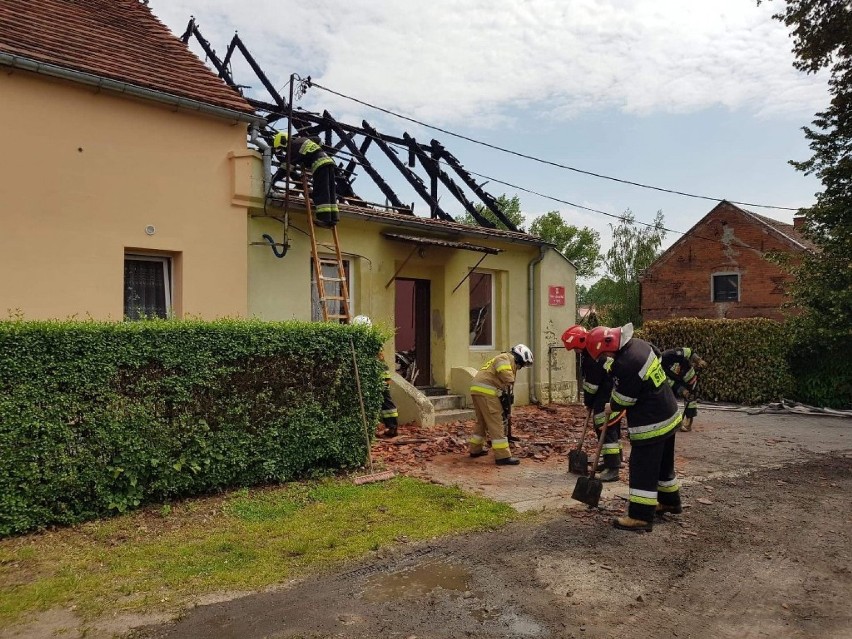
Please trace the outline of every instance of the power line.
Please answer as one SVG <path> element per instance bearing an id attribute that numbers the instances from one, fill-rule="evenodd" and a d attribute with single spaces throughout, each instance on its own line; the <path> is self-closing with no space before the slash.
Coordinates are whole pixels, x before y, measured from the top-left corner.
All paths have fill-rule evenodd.
<path id="1" fill-rule="evenodd" d="M 593 172 L 566 165 L 509 149 L 469 137 L 437 126 L 431 125 L 416 119 L 341 93 L 312 81 L 309 82 L 311 86 L 390 115 L 439 132 L 508 154 L 573 172 L 619 183 L 681 196 L 717 202 L 723 200 L 743 206 L 793 211 L 798 211 L 799 208 L 745 202 L 690 193 L 673 189 L 664 188 Z"/>

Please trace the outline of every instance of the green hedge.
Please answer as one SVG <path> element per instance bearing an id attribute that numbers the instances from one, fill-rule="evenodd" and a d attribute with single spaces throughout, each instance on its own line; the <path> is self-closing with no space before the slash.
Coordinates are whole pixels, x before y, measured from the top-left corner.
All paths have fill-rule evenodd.
<path id="1" fill-rule="evenodd" d="M 752 404 L 776 400 L 783 396 L 789 398 L 794 386 L 788 362 L 789 342 L 783 323 L 763 318 L 737 319 L 739 320 L 684 318 L 680 319 L 649 321 L 644 323 L 637 336 L 652 342 L 662 350 L 684 346 L 691 347 L 708 362 L 707 368 L 699 372 L 702 398 L 706 400 Z"/>
<path id="2" fill-rule="evenodd" d="M 353 369 L 350 336 L 355 343 L 368 417 L 377 415 L 382 399 L 381 365 L 376 358 L 383 336 L 373 329 L 317 323 L 240 321 L 151 321 L 125 323 L 0 321 L 0 535 L 18 533 L 52 524 L 70 524 L 151 502 L 233 487 L 288 480 L 325 470 L 360 467 L 367 456 Z"/>

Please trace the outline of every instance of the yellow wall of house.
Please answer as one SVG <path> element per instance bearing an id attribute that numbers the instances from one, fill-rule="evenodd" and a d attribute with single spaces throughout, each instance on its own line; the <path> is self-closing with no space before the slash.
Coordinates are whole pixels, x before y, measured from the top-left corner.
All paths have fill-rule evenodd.
<path id="1" fill-rule="evenodd" d="M 452 369 L 460 367 L 479 367 L 496 354 L 519 342 L 531 345 L 537 357 L 536 392 L 540 401 L 547 401 L 547 347 L 568 326 L 575 313 L 575 283 L 573 266 L 552 250 L 547 250 L 541 263 L 535 270 L 536 296 L 535 310 L 536 339 L 530 344 L 528 282 L 529 263 L 540 256 L 539 247 L 468 237 L 462 239 L 476 244 L 503 249 L 500 254 L 487 256 L 476 270 L 494 274 L 497 307 L 494 348 L 469 347 L 469 279 L 452 292 L 481 257 L 482 253 L 428 245 L 412 253 L 413 245 L 390 240 L 380 234 L 385 231 L 414 235 L 429 235 L 424 232 L 344 216 L 337 228 L 344 257 L 351 260 L 353 287 L 353 314 L 367 314 L 376 323 L 394 327 L 395 297 L 394 277 L 428 279 L 431 283 L 431 371 L 434 384 L 462 393 L 467 389 L 452 389 Z M 261 237 L 266 233 L 279 242 L 283 241 L 283 225 L 271 219 L 259 217 L 252 218 L 249 231 L 249 313 L 263 319 L 310 319 L 310 247 L 305 213 L 291 212 L 290 247 L 285 257 L 277 259 Z M 563 398 L 576 390 L 574 369 L 564 364 L 565 357 L 557 354 L 556 365 L 551 373 L 554 388 L 559 388 Z M 516 393 L 519 403 L 528 402 L 531 371 L 525 370 L 518 375 Z M 565 306 L 554 307 L 548 305 L 548 284 L 565 286 Z M 385 344 L 385 361 L 394 362 L 394 340 Z M 331 231 L 317 229 L 319 243 L 330 243 Z"/>
<path id="2" fill-rule="evenodd" d="M 4 142 L 0 162 L 0 272 L 0 316 L 9 309 L 30 319 L 77 316 L 120 320 L 123 315 L 123 262 L 126 249 L 174 257 L 174 310 L 178 316 L 241 316 L 247 313 L 246 207 L 232 203 L 235 160 L 228 155 L 245 155 L 246 125 L 103 92 L 70 82 L 50 79 L 23 71 L 4 69 L 0 76 L 0 137 Z M 153 236 L 145 233 L 147 225 L 156 228 Z"/>

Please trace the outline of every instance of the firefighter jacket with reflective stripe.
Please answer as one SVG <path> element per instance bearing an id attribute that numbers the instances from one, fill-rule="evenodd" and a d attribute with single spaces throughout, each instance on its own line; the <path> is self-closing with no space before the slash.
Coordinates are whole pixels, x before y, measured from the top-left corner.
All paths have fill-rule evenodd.
<path id="1" fill-rule="evenodd" d="M 581 370 L 583 382 L 582 386 L 584 393 L 584 405 L 588 408 L 593 408 L 597 403 L 601 407 L 608 401 L 612 388 L 610 379 L 602 364 L 591 357 L 584 351 L 581 355 Z"/>
<path id="2" fill-rule="evenodd" d="M 648 342 L 637 338 L 631 338 L 624 347 L 619 350 L 607 364 L 613 380 L 613 388 L 611 402 L 613 410 L 626 409 L 629 436 L 632 446 L 659 442 L 673 434 L 681 422 L 682 418 L 676 399 L 668 383 L 660 359 Z"/>
<path id="3" fill-rule="evenodd" d="M 291 139 L 291 150 L 294 155 L 293 164 L 298 164 L 305 167 L 314 172 L 320 167 L 335 162 L 322 149 L 320 145 L 310 138 L 296 136 Z"/>
<path id="4" fill-rule="evenodd" d="M 508 353 L 502 353 L 489 360 L 482 366 L 473 379 L 470 389 L 471 394 L 477 394 L 493 396 L 509 392 L 510 387 L 514 384 L 517 367 L 514 356 Z"/>
<path id="5" fill-rule="evenodd" d="M 692 364 L 692 360 L 694 356 L 692 349 L 688 347 L 669 349 L 662 352 L 661 359 L 664 370 L 669 380 L 670 385 L 680 384 L 694 389 L 697 382 L 697 376 L 696 371 Z"/>

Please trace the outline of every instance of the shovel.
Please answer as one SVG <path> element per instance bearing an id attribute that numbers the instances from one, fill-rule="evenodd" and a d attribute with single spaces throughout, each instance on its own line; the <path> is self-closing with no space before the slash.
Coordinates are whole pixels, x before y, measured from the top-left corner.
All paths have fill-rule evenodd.
<path id="1" fill-rule="evenodd" d="M 608 425 L 606 422 L 602 426 L 598 444 L 592 464 L 590 473 L 588 477 L 579 477 L 574 488 L 571 498 L 586 504 L 592 507 L 597 507 L 599 502 L 603 486 L 601 480 L 595 478 L 597 464 L 602 448 Z"/>
<path id="2" fill-rule="evenodd" d="M 583 428 L 583 432 L 576 449 L 569 451 L 568 458 L 568 472 L 580 475 L 585 475 L 588 470 L 588 456 L 582 449 L 591 419 L 592 411 L 591 408 L 587 414 Z"/>

